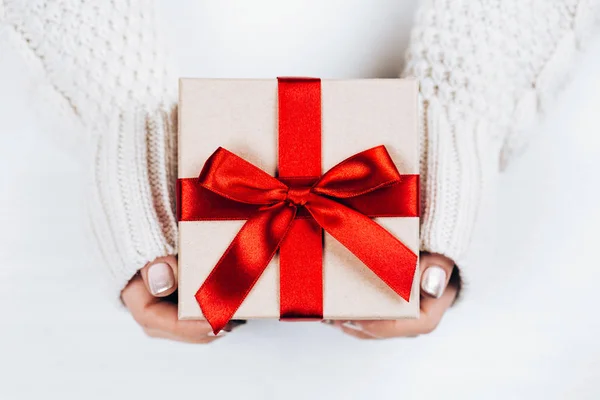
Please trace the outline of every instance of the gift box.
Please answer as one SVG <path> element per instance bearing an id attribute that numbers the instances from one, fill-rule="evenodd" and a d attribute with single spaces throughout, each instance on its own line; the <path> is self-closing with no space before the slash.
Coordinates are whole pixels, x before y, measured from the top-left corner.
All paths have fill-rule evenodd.
<path id="1" fill-rule="evenodd" d="M 180 79 L 178 152 L 179 284 L 179 319 L 208 319 L 216 332 L 230 319 L 280 318 L 285 319 L 382 319 L 417 318 L 419 313 L 419 293 L 418 248 L 419 243 L 418 136 L 417 81 L 405 79 L 326 80 L 303 78 L 257 79 L 186 79 Z"/>

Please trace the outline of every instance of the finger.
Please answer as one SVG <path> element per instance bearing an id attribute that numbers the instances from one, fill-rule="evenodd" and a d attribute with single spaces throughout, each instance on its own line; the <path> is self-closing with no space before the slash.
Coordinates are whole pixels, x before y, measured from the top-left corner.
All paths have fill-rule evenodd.
<path id="1" fill-rule="evenodd" d="M 371 339 L 397 337 L 413 337 L 433 331 L 441 320 L 445 311 L 449 308 L 456 297 L 457 291 L 455 286 L 446 289 L 455 265 L 453 261 L 441 254 L 429 253 L 422 253 L 420 259 L 420 268 L 422 272 L 421 289 L 422 294 L 420 307 L 421 313 L 419 319 L 414 319 L 359 321 L 335 321 L 331 324 L 341 329 L 346 333 L 356 337 Z"/>
<path id="2" fill-rule="evenodd" d="M 208 343 L 216 338 L 208 336 L 212 331 L 211 327 L 206 321 L 190 320 L 178 320 L 177 313 L 177 307 L 175 304 L 162 300 L 151 295 L 148 291 L 141 277 L 136 276 L 122 292 L 122 298 L 124 303 L 131 313 L 133 317 L 143 328 L 146 333 L 153 337 L 167 338 L 180 341 L 192 343 Z"/>
<path id="3" fill-rule="evenodd" d="M 134 317 L 143 313 L 144 308 L 153 303 L 159 301 L 159 299 L 155 298 L 147 289 L 140 275 L 138 274 L 132 278 L 132 279 L 122 291 L 121 296 L 123 303 L 127 307 Z"/>
<path id="4" fill-rule="evenodd" d="M 436 298 L 423 296 L 421 299 L 421 311 L 418 319 L 383 320 L 363 321 L 352 321 L 365 333 L 380 338 L 403 337 L 411 337 L 432 332 L 439 324 L 444 314 L 451 305 L 456 295 L 456 288 L 451 286 L 446 289 L 444 293 L 440 298 Z"/>
<path id="5" fill-rule="evenodd" d="M 421 291 L 425 296 L 429 296 L 434 298 L 438 298 L 442 296 L 446 288 L 455 265 L 453 261 L 443 255 L 430 253 L 423 253 L 420 258 L 421 280 Z"/>
<path id="6" fill-rule="evenodd" d="M 144 329 L 145 334 L 151 338 L 164 339 L 186 343 L 195 344 L 207 344 L 213 341 L 218 339 L 218 337 L 203 336 L 198 338 L 188 338 L 166 332 L 160 330 L 150 329 Z"/>
<path id="7" fill-rule="evenodd" d="M 190 343 L 206 343 L 218 338 L 214 336 L 211 337 L 212 329 L 208 322 L 195 320 L 179 320 L 177 316 L 177 306 L 172 303 L 164 301 L 160 301 L 148 307 L 145 311 L 145 319 L 147 318 L 149 322 L 145 326 L 162 333 L 163 337 Z M 226 335 L 223 332 L 220 336 Z"/>
<path id="8" fill-rule="evenodd" d="M 140 274 L 148 290 L 153 296 L 160 297 L 165 297 L 173 293 L 177 288 L 177 274 L 178 270 L 177 265 L 177 259 L 173 256 L 167 256 L 158 258 L 141 269 Z"/>

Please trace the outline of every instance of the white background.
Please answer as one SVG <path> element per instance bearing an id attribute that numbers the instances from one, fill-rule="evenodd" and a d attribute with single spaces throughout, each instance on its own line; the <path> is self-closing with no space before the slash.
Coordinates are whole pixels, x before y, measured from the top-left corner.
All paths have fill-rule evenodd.
<path id="1" fill-rule="evenodd" d="M 528 149 L 503 176 L 494 220 L 475 239 L 472 261 L 476 264 L 462 302 L 449 312 L 436 332 L 418 339 L 360 342 L 319 323 L 252 322 L 210 346 L 194 346 L 147 339 L 126 312 L 118 311 L 102 286 L 104 272 L 91 257 L 90 246 L 84 235 L 81 176 L 77 162 L 48 138 L 53 134 L 28 106 L 33 84 L 18 56 L 6 52 L 0 58 L 0 399 L 145 399 L 377 399 L 455 399 L 600 399 L 600 314 L 598 310 L 600 198 L 600 43 L 596 43 L 578 64 L 572 81 Z M 315 75 L 323 77 L 392 77 L 400 70 L 413 8 L 412 4 L 390 0 L 366 1 L 240 2 L 233 8 L 230 2 L 165 2 L 161 2 L 175 61 L 181 66 L 180 75 L 223 77 L 271 77 L 279 75 Z"/>

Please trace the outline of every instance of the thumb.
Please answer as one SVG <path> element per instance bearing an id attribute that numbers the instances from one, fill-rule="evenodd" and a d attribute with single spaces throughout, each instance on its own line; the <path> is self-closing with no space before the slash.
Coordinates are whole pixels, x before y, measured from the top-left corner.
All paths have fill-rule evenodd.
<path id="1" fill-rule="evenodd" d="M 149 263 L 140 270 L 140 273 L 148 291 L 155 297 L 165 297 L 173 293 L 177 288 L 177 276 L 178 268 L 176 256 L 167 256 L 165 257 L 160 257 Z"/>
<path id="2" fill-rule="evenodd" d="M 431 297 L 438 298 L 442 296 L 448 284 L 453 270 L 455 266 L 454 262 L 450 259 L 440 254 L 426 253 L 421 253 L 420 260 L 420 268 L 422 272 L 421 279 L 421 288 L 422 292 Z"/>

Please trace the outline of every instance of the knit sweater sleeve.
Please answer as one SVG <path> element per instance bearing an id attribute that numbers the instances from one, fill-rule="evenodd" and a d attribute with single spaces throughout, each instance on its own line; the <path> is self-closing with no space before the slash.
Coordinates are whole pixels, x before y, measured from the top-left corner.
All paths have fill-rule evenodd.
<path id="1" fill-rule="evenodd" d="M 548 108 L 552 99 L 565 81 L 575 56 L 598 23 L 598 0 L 532 1 L 478 1 L 424 0 L 419 8 L 411 38 L 404 75 L 416 77 L 420 82 L 420 101 L 423 114 L 423 127 L 421 139 L 422 214 L 421 249 L 443 254 L 455 261 L 464 273 L 469 268 L 466 256 L 476 222 L 488 198 L 493 194 L 498 172 L 527 141 L 527 134 L 539 115 Z"/>
<path id="2" fill-rule="evenodd" d="M 170 69 L 158 26 L 155 6 L 152 1 L 136 0 L 83 2 L 76 0 L 38 0 L 26 1 L 0 0 L 1 39 L 21 54 L 34 73 L 35 93 L 41 106 L 37 108 L 47 115 L 59 134 L 58 141 L 66 145 L 81 161 L 88 173 L 87 204 L 93 234 L 117 295 L 138 269 L 157 257 L 176 253 L 177 226 L 174 214 L 175 153 L 176 149 L 174 120 L 176 81 Z"/>

